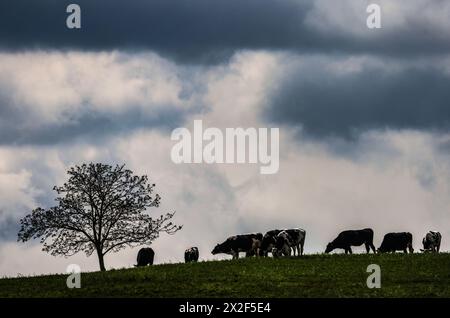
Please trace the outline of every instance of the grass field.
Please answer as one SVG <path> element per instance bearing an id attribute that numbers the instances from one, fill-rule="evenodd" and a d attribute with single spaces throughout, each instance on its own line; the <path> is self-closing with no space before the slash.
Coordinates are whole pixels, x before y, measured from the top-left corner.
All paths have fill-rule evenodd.
<path id="1" fill-rule="evenodd" d="M 214 261 L 191 264 L 176 264 L 158 265 L 145 268 L 122 269 L 104 272 L 82 273 L 81 278 L 81 289 L 67 289 L 66 284 L 67 275 L 59 275 L 0 279 L 0 297 L 450 297 L 450 253 L 444 253 L 439 255 L 427 254 L 405 255 L 401 254 L 367 255 L 310 255 L 299 258 L 294 257 L 277 259 L 267 258 L 242 259 L 235 261 Z M 366 285 L 366 280 L 369 275 L 366 271 L 368 264 L 378 264 L 381 268 L 381 289 L 369 289 Z"/>

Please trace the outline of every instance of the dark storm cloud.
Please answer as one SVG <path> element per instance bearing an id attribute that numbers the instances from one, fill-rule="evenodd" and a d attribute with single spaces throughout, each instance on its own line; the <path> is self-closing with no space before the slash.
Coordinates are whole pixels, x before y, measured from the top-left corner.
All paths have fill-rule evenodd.
<path id="1" fill-rule="evenodd" d="M 0 241 L 15 241 L 17 238 L 17 234 L 19 230 L 20 226 L 19 220 L 15 218 L 11 217 L 8 217 L 2 221 L 0 221 Z M 0 216 L 2 212 L 3 213 L 4 212 L 0 211 Z"/>
<path id="2" fill-rule="evenodd" d="M 273 94 L 270 107 L 267 112 L 268 120 L 300 127 L 305 135 L 316 138 L 333 137 L 343 137 L 348 140 L 358 136 L 361 132 L 373 129 L 407 129 L 430 130 L 449 130 L 450 126 L 450 77 L 434 69 L 406 68 L 400 71 L 392 72 L 375 68 L 367 68 L 360 72 L 337 75 L 327 71 L 322 73 L 318 67 L 316 75 L 307 76 L 302 72 L 293 72 L 293 76 L 288 76 Z"/>
<path id="3" fill-rule="evenodd" d="M 132 110 L 120 115 L 110 115 L 102 113 L 94 113 L 86 114 L 70 123 L 53 124 L 55 123 L 43 124 L 36 127 L 21 127 L 21 118 L 19 114 L 15 114 L 9 118 L 0 119 L 0 145 L 24 145 L 28 144 L 39 145 L 47 145 L 67 142 L 75 140 L 88 140 L 93 143 L 100 142 L 106 138 L 129 133 L 142 128 L 149 129 L 155 129 L 168 132 L 181 125 L 186 115 L 185 112 L 171 108 L 157 112 L 151 116 L 145 115 L 137 110 Z"/>
<path id="4" fill-rule="evenodd" d="M 0 47 L 4 50 L 14 50 L 38 48 L 102 50 L 119 49 L 123 50 L 150 49 L 182 62 L 216 62 L 224 60 L 237 50 L 245 49 L 292 50 L 303 52 L 367 52 L 400 55 L 450 52 L 450 42 L 444 33 L 436 32 L 433 27 L 409 17 L 407 27 L 396 30 L 385 28 L 374 33 L 369 31 L 365 24 L 365 7 L 359 3 L 357 12 L 361 11 L 361 23 L 357 23 L 354 30 L 340 30 L 331 25 L 325 30 L 320 30 L 308 21 L 308 15 L 314 8 L 314 3 L 309 0 L 298 1 L 258 0 L 135 0 L 131 1 L 113 0 L 83 0 L 75 1 L 82 7 L 82 30 L 68 30 L 65 25 L 66 14 L 65 9 L 71 1 L 42 0 L 38 1 L 24 0 L 2 0 L 0 4 Z M 364 37 L 358 37 L 350 31 L 366 32 Z M 325 16 L 318 24 L 327 25 L 327 21 L 330 17 Z M 387 25 L 390 20 L 386 17 Z"/>
<path id="5" fill-rule="evenodd" d="M 53 48 L 78 48 L 90 50 L 129 49 L 149 48 L 169 56 L 184 60 L 201 59 L 220 60 L 232 53 L 236 49 L 250 47 L 283 47 L 297 36 L 296 30 L 301 29 L 302 18 L 306 8 L 303 4 L 297 5 L 290 1 L 271 1 L 269 5 L 257 0 L 239 1 L 235 0 L 219 1 L 199 0 L 195 1 L 155 0 L 150 1 L 144 0 L 125 1 L 117 0 L 76 1 L 82 7 L 82 30 L 67 30 L 65 20 L 67 16 L 65 9 L 70 2 L 45 0 L 37 1 L 7 0 L 0 3 L 0 45 L 6 49 Z"/>

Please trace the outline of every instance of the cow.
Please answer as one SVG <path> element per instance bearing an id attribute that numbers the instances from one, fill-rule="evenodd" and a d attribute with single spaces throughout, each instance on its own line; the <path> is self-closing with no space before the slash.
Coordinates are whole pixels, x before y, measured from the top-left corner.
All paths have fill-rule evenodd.
<path id="1" fill-rule="evenodd" d="M 253 256 L 259 254 L 259 250 L 263 236 L 262 233 L 257 233 L 255 234 L 249 234 L 237 235 L 230 237 L 224 242 L 220 244 L 217 244 L 211 253 L 214 255 L 221 253 L 232 255 L 234 260 L 239 258 L 239 252 L 245 252 L 247 257 Z"/>
<path id="2" fill-rule="evenodd" d="M 429 231 L 423 239 L 422 243 L 424 248 L 420 250 L 423 252 L 435 252 L 439 253 L 441 242 L 441 236 L 440 232 L 433 231 Z"/>
<path id="3" fill-rule="evenodd" d="M 302 229 L 287 229 L 282 231 L 277 235 L 276 240 L 274 252 L 279 253 L 281 250 L 281 253 L 286 256 L 291 255 L 290 249 L 292 248 L 295 257 L 297 251 L 297 256 L 303 255 L 304 245 L 306 235 L 306 231 Z"/>
<path id="4" fill-rule="evenodd" d="M 408 251 L 413 254 L 414 250 L 412 246 L 412 242 L 413 238 L 411 233 L 407 232 L 402 232 L 398 233 L 387 233 L 384 237 L 380 247 L 376 250 L 380 253 L 389 252 L 394 252 L 399 250 L 405 252 L 403 253 L 408 253 Z"/>
<path id="5" fill-rule="evenodd" d="M 152 248 L 141 248 L 138 253 L 137 258 L 137 265 L 134 266 L 137 267 L 146 266 L 149 265 L 153 265 L 154 257 L 155 254 Z"/>
<path id="6" fill-rule="evenodd" d="M 297 228 L 295 229 L 291 229 L 285 230 L 289 235 L 291 239 L 291 246 L 289 247 L 292 247 L 294 256 L 296 255 L 296 249 L 297 251 L 297 256 L 299 256 L 303 255 L 305 239 L 306 237 L 306 231 L 302 229 Z"/>
<path id="7" fill-rule="evenodd" d="M 275 241 L 275 246 L 272 251 L 273 256 L 276 257 L 283 256 L 281 255 L 287 256 L 291 256 L 291 252 L 292 252 L 291 248 L 294 244 L 293 238 L 292 238 L 286 230 L 283 230 L 276 236 Z"/>
<path id="8" fill-rule="evenodd" d="M 373 229 L 367 228 L 360 230 L 350 230 L 344 231 L 339 234 L 336 239 L 329 243 L 326 248 L 325 253 L 329 253 L 335 249 L 344 249 L 346 254 L 352 254 L 351 246 L 360 246 L 365 243 L 366 252 L 369 253 L 371 248 L 374 253 L 376 253 L 375 247 L 373 244 L 373 238 L 374 234 Z"/>
<path id="9" fill-rule="evenodd" d="M 281 230 L 276 229 L 274 230 L 267 231 L 263 238 L 261 243 L 260 252 L 260 256 L 264 256 L 267 257 L 270 250 L 271 252 L 275 246 L 276 242 L 276 238 L 279 233 L 283 231 Z"/>
<path id="10" fill-rule="evenodd" d="M 185 262 L 186 263 L 193 262 L 197 262 L 199 258 L 199 251 L 197 247 L 193 247 L 186 249 L 184 254 Z"/>

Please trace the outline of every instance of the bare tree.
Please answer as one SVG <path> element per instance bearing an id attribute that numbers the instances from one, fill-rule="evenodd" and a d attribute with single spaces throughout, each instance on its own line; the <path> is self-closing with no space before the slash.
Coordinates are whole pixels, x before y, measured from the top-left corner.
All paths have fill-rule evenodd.
<path id="1" fill-rule="evenodd" d="M 38 208 L 34 210 L 20 221 L 21 227 L 18 236 L 18 241 L 26 242 L 31 239 L 39 239 L 43 246 L 43 250 L 55 255 L 71 256 L 83 250 L 88 257 L 95 251 L 98 257 L 100 270 L 105 272 L 104 256 L 110 252 L 116 252 L 127 246 L 132 247 L 152 243 L 162 232 L 173 234 L 182 228 L 170 222 L 175 213 L 168 213 L 155 219 L 146 213 L 148 208 L 160 206 L 160 198 L 159 194 L 152 195 L 156 184 L 148 184 L 148 177 L 135 175 L 123 165 L 114 167 L 99 163 L 95 164 L 91 163 L 73 167 L 68 171 L 69 179 L 63 186 L 53 188 L 58 194 L 56 201 L 58 205 L 48 209 Z"/>

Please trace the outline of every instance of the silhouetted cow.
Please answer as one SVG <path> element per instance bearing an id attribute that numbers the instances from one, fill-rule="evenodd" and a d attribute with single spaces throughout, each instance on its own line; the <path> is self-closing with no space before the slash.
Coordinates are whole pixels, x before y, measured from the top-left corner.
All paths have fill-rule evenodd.
<path id="1" fill-rule="evenodd" d="M 276 239 L 275 247 L 272 254 L 279 256 L 283 255 L 287 256 L 291 256 L 291 247 L 295 256 L 297 250 L 297 256 L 303 255 L 303 251 L 306 233 L 303 229 L 289 229 L 281 231 L 277 236 Z"/>
<path id="2" fill-rule="evenodd" d="M 155 254 L 152 248 L 141 248 L 138 253 L 137 258 L 137 265 L 134 265 L 138 267 L 142 266 L 153 265 L 154 257 Z"/>
<path id="3" fill-rule="evenodd" d="M 389 233 L 385 235 L 382 242 L 380 247 L 378 248 L 378 252 L 382 253 L 387 252 L 394 252 L 400 250 L 407 254 L 407 249 L 412 254 L 414 250 L 412 246 L 412 242 L 413 238 L 411 233 L 407 232 L 401 232 L 399 233 Z"/>
<path id="4" fill-rule="evenodd" d="M 277 235 L 283 230 L 281 230 L 275 229 L 277 230 L 272 230 L 267 232 L 264 236 L 261 243 L 260 252 L 260 256 L 265 256 L 267 257 L 269 252 L 272 252 L 272 250 L 275 246 L 276 242 L 276 239 Z"/>
<path id="5" fill-rule="evenodd" d="M 233 260 L 239 258 L 239 252 L 245 252 L 247 257 L 255 255 L 258 255 L 258 251 L 261 245 L 261 242 L 263 237 L 262 233 L 258 233 L 254 234 L 250 234 L 238 235 L 230 237 L 224 242 L 216 245 L 212 252 L 213 255 L 220 254 L 220 253 L 229 254 L 233 256 Z"/>
<path id="6" fill-rule="evenodd" d="M 360 246 L 365 243 L 366 252 L 369 253 L 371 248 L 375 254 L 375 247 L 373 244 L 373 238 L 374 234 L 373 229 L 367 228 L 360 230 L 349 230 L 341 232 L 338 237 L 328 244 L 326 248 L 325 253 L 329 253 L 335 249 L 344 249 L 346 254 L 348 253 L 352 254 L 351 246 Z"/>
<path id="7" fill-rule="evenodd" d="M 429 252 L 427 251 L 434 252 L 439 252 L 441 243 L 441 236 L 440 232 L 433 231 L 429 231 L 423 239 L 422 243 L 423 245 L 423 252 Z"/>
<path id="8" fill-rule="evenodd" d="M 197 247 L 192 247 L 187 249 L 186 248 L 184 256 L 185 260 L 186 263 L 191 262 L 197 262 L 199 258 L 199 251 Z"/>

